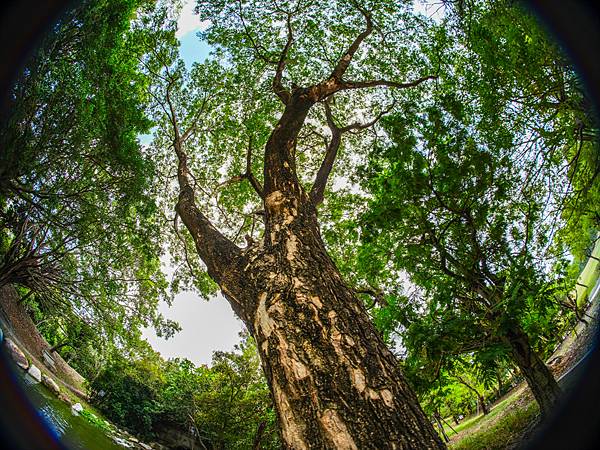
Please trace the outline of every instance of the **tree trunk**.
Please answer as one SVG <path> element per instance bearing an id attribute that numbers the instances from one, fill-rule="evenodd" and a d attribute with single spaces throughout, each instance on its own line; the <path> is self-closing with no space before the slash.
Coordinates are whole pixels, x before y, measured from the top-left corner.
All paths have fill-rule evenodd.
<path id="1" fill-rule="evenodd" d="M 532 349 L 527 335 L 520 328 L 516 328 L 507 333 L 506 338 L 511 347 L 511 351 L 512 359 L 519 368 L 532 392 L 540 408 L 542 414 L 545 418 L 550 414 L 557 400 L 560 396 L 561 390 L 549 369 L 538 355 Z"/>
<path id="2" fill-rule="evenodd" d="M 305 202 L 296 209 L 291 208 L 273 225 L 264 245 L 256 249 L 250 257 L 252 285 L 256 286 L 256 306 L 249 327 L 257 342 L 264 369 L 272 391 L 286 449 L 336 448 L 340 449 L 443 448 L 441 441 L 421 410 L 417 400 L 401 374 L 396 360 L 374 329 L 362 303 L 344 283 L 337 269 L 327 254 L 319 234 L 314 210 Z M 266 199 L 267 208 L 275 209 L 281 200 L 278 195 Z"/>
<path id="3" fill-rule="evenodd" d="M 486 403 L 485 399 L 477 389 L 467 382 L 461 377 L 460 376 L 456 376 L 457 380 L 462 384 L 468 388 L 470 390 L 476 394 L 478 401 L 478 405 L 480 405 L 482 410 L 483 415 L 487 415 L 489 413 L 489 409 Z M 478 406 L 477 411 L 479 408 Z"/>
<path id="4" fill-rule="evenodd" d="M 441 416 L 438 414 L 440 413 L 434 413 L 433 417 L 438 425 L 439 428 L 442 436 L 444 440 L 444 442 L 448 443 L 450 441 L 444 429 L 443 425 L 441 421 Z"/>
<path id="5" fill-rule="evenodd" d="M 480 396 L 479 395 L 478 400 L 481 406 L 483 415 L 485 415 L 489 414 L 489 408 L 486 402 L 484 397 Z"/>
<path id="6" fill-rule="evenodd" d="M 266 422 L 265 421 L 261 421 L 257 429 L 254 440 L 253 445 L 253 450 L 261 450 L 261 442 L 264 432 L 266 426 Z"/>
<path id="7" fill-rule="evenodd" d="M 363 304 L 345 284 L 325 248 L 320 235 L 315 204 L 297 180 L 294 155 L 297 135 L 314 100 L 307 97 L 307 90 L 294 92 L 267 143 L 265 151 L 264 191 L 260 192 L 265 208 L 265 229 L 263 241 L 241 250 L 218 232 L 196 206 L 185 154 L 182 150 L 177 129 L 174 147 L 179 159 L 180 194 L 177 211 L 195 240 L 198 253 L 238 316 L 242 319 L 255 339 L 278 416 L 284 449 L 444 449 L 444 445 L 421 409 L 416 397 L 401 373 L 398 362 L 376 331 Z"/>
<path id="8" fill-rule="evenodd" d="M 502 380 L 502 375 L 499 370 L 496 372 L 497 384 L 497 394 L 498 400 L 502 396 L 504 388 Z"/>
<path id="9" fill-rule="evenodd" d="M 67 341 L 60 343 L 52 347 L 48 350 L 48 353 L 56 352 L 62 348 L 68 345 L 70 345 L 70 341 Z"/>

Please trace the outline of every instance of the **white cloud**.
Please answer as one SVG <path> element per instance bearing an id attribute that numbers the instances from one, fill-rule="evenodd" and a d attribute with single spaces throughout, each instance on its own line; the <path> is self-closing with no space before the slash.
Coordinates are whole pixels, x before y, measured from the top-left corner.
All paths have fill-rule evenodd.
<path id="1" fill-rule="evenodd" d="M 194 14 L 194 8 L 197 0 L 185 0 L 181 12 L 177 25 L 179 26 L 175 36 L 179 39 L 188 33 L 205 30 L 210 25 L 210 21 L 200 21 L 199 16 Z"/>

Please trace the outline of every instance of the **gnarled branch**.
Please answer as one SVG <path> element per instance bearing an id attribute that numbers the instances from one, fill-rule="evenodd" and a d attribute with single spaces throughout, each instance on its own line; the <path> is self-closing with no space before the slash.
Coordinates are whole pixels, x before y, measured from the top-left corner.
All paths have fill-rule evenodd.
<path id="1" fill-rule="evenodd" d="M 380 79 L 381 80 L 357 81 L 340 81 L 338 90 L 348 90 L 366 88 L 383 86 L 401 89 L 415 87 L 428 80 L 437 79 L 437 75 L 428 75 L 409 82 L 398 82 Z"/>
<path id="2" fill-rule="evenodd" d="M 321 203 L 324 199 L 324 192 L 338 152 L 341 142 L 342 134 L 355 130 L 363 130 L 371 127 L 380 120 L 382 116 L 389 112 L 394 106 L 395 102 L 389 107 L 382 111 L 372 120 L 366 123 L 355 122 L 349 125 L 342 127 L 338 127 L 335 122 L 328 99 L 323 102 L 325 110 L 327 123 L 332 135 L 332 137 L 327 146 L 325 156 L 318 171 L 309 195 L 312 201 L 315 206 Z"/>
<path id="3" fill-rule="evenodd" d="M 373 299 L 375 304 L 377 304 L 381 307 L 386 307 L 389 305 L 384 295 L 383 291 L 378 290 L 374 289 L 369 286 L 365 286 L 363 287 L 359 287 L 354 289 L 354 294 L 363 294 L 371 296 Z"/>
<path id="4" fill-rule="evenodd" d="M 330 76 L 330 79 L 339 82 L 342 78 L 350 64 L 355 54 L 362 43 L 372 32 L 373 28 L 372 20 L 370 14 L 360 6 L 356 5 L 357 8 L 366 19 L 366 27 L 364 31 L 358 35 L 340 59 L 336 65 Z"/>
<path id="5" fill-rule="evenodd" d="M 262 198 L 264 197 L 263 187 L 261 185 L 254 175 L 252 171 L 252 139 L 250 136 L 249 140 L 246 157 L 246 171 L 244 176 L 250 183 L 258 195 Z"/>
<path id="6" fill-rule="evenodd" d="M 165 94 L 169 112 L 169 121 L 173 128 L 174 137 L 172 145 L 178 159 L 177 176 L 179 187 L 179 197 L 175 210 L 192 236 L 195 243 L 198 254 L 207 267 L 209 275 L 220 285 L 224 282 L 224 275 L 240 256 L 240 249 L 224 235 L 216 229 L 207 217 L 201 212 L 196 203 L 192 176 L 187 163 L 188 157 L 183 148 L 183 141 L 174 105 L 171 96 L 173 81 L 167 85 Z"/>

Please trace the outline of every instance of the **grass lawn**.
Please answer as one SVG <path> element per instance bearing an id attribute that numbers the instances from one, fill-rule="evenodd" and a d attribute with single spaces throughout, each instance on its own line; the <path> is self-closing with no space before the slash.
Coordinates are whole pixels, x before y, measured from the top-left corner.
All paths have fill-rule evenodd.
<path id="1" fill-rule="evenodd" d="M 517 389 L 516 391 L 495 405 L 487 416 L 479 415 L 464 421 L 455 428 L 458 434 L 454 434 L 450 429 L 448 433 L 450 439 L 449 448 L 455 450 L 480 450 L 504 449 L 518 441 L 525 431 L 529 429 L 539 413 L 539 409 L 536 403 L 530 396 L 525 394 L 524 389 Z"/>

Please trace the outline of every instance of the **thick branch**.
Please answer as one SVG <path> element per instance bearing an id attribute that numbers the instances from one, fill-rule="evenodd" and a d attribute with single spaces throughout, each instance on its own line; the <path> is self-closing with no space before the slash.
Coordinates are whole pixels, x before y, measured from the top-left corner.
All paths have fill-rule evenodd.
<path id="1" fill-rule="evenodd" d="M 330 79 L 339 82 L 345 73 L 358 49 L 362 43 L 371 33 L 373 29 L 373 23 L 370 14 L 361 7 L 357 5 L 357 9 L 362 13 L 366 20 L 366 27 L 364 31 L 358 35 L 340 59 L 331 74 Z"/>
<path id="2" fill-rule="evenodd" d="M 265 201 L 272 192 L 279 191 L 287 194 L 289 199 L 300 196 L 301 189 L 296 172 L 295 151 L 298 135 L 304 124 L 307 115 L 314 102 L 306 89 L 299 89 L 294 91 L 279 120 L 272 132 L 265 146 L 264 171 L 264 195 Z"/>
<path id="3" fill-rule="evenodd" d="M 388 108 L 382 111 L 372 120 L 366 123 L 356 122 L 343 127 L 338 127 L 335 123 L 329 103 L 329 99 L 323 102 L 325 110 L 327 123 L 332 135 L 331 141 L 328 143 L 325 155 L 317 174 L 310 192 L 310 197 L 315 207 L 324 200 L 324 192 L 338 152 L 341 141 L 342 134 L 355 130 L 363 130 L 371 127 L 380 120 L 382 116 L 389 112 L 393 108 L 394 103 Z"/>
<path id="4" fill-rule="evenodd" d="M 381 307 L 386 307 L 389 305 L 382 291 L 376 290 L 370 287 L 360 287 L 353 290 L 357 294 L 363 294 L 371 296 L 374 300 L 374 303 L 378 304 Z"/>
<path id="5" fill-rule="evenodd" d="M 282 80 L 283 72 L 285 68 L 287 55 L 293 40 L 293 32 L 291 24 L 291 14 L 288 13 L 286 22 L 287 30 L 287 41 L 280 55 L 275 75 L 272 84 L 273 90 L 283 103 L 287 105 L 289 103 L 291 95 L 289 91 L 283 87 Z"/>
<path id="6" fill-rule="evenodd" d="M 178 159 L 177 177 L 179 185 L 179 198 L 176 206 L 176 210 L 194 240 L 198 254 L 206 265 L 209 275 L 223 288 L 224 279 L 227 271 L 233 266 L 240 255 L 240 249 L 215 228 L 209 220 L 199 209 L 196 205 L 192 179 L 187 163 L 187 156 L 182 147 L 183 140 L 180 131 L 176 113 L 171 97 L 170 89 L 173 83 L 169 83 L 166 90 L 166 99 L 169 109 L 169 119 L 174 131 L 173 147 Z"/>
<path id="7" fill-rule="evenodd" d="M 354 81 L 340 81 L 338 90 L 346 90 L 366 88 L 383 86 L 388 87 L 403 89 L 417 86 L 428 80 L 437 79 L 437 75 L 428 75 L 409 82 L 398 82 L 387 80 Z"/>
<path id="8" fill-rule="evenodd" d="M 250 183 L 258 195 L 262 198 L 264 197 L 263 189 L 259 181 L 257 180 L 252 171 L 252 139 L 250 136 L 249 140 L 247 152 L 246 157 L 246 171 L 244 176 Z"/>
<path id="9" fill-rule="evenodd" d="M 360 6 L 356 5 L 357 9 L 362 13 L 366 20 L 366 27 L 364 31 L 358 35 L 340 59 L 328 79 L 310 88 L 312 97 L 315 102 L 320 101 L 339 91 L 383 86 L 402 89 L 416 86 L 427 80 L 437 78 L 437 76 L 431 75 L 422 77 L 416 80 L 408 82 L 399 82 L 381 79 L 377 80 L 359 81 L 344 81 L 343 77 L 347 70 L 355 54 L 363 42 L 373 32 L 373 24 L 370 14 Z"/>
<path id="10" fill-rule="evenodd" d="M 324 198 L 324 193 L 328 179 L 334 164 L 341 141 L 342 130 L 335 124 L 333 119 L 331 109 L 328 101 L 325 101 L 324 104 L 328 126 L 329 126 L 332 136 L 326 150 L 325 156 L 321 164 L 310 192 L 310 198 L 315 206 L 321 203 Z"/>

